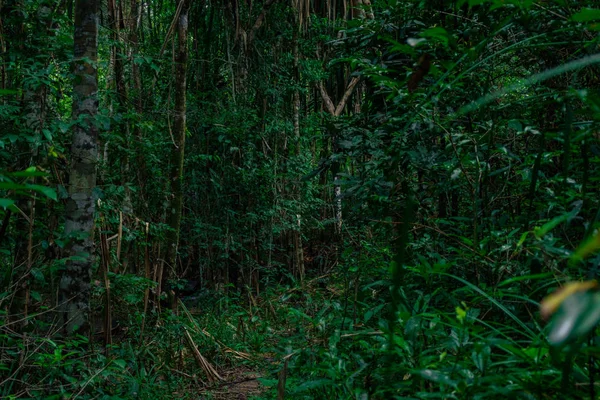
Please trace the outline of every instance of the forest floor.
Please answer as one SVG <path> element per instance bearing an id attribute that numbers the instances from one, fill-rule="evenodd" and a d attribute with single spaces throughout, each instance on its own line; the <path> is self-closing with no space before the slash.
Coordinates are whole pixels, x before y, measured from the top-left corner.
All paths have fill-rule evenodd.
<path id="1" fill-rule="evenodd" d="M 261 386 L 258 380 L 262 375 L 252 371 L 245 367 L 235 367 L 231 369 L 223 372 L 222 375 L 224 382 L 220 383 L 217 388 L 207 389 L 205 393 L 213 399 L 218 400 L 245 400 L 251 397 L 260 395 L 265 390 Z"/>

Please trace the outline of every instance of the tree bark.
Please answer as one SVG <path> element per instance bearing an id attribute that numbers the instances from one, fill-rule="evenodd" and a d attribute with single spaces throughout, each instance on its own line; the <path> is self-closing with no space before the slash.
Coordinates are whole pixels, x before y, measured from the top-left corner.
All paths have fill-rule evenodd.
<path id="1" fill-rule="evenodd" d="M 187 44 L 189 0 L 180 0 L 182 5 L 178 21 L 178 45 L 175 63 L 175 101 L 173 135 L 173 141 L 174 147 L 171 153 L 171 164 L 170 179 L 172 196 L 167 213 L 167 223 L 170 229 L 167 238 L 167 250 L 165 260 L 168 268 L 166 277 L 170 278 L 176 270 L 177 251 L 179 242 L 179 232 L 181 223 L 183 196 L 183 186 L 182 188 L 186 124 L 186 84 L 188 51 Z"/>
<path id="2" fill-rule="evenodd" d="M 95 201 L 93 197 L 93 190 L 96 185 L 96 171 L 98 152 L 98 130 L 94 120 L 98 109 L 97 90 L 98 6 L 98 0 L 75 0 L 74 61 L 73 118 L 76 122 L 73 129 L 71 152 L 72 156 L 69 181 L 69 194 L 65 211 L 65 234 L 71 239 L 68 250 L 71 257 L 67 262 L 60 282 L 59 293 L 59 308 L 61 312 L 66 332 L 70 334 L 77 332 L 86 333 L 89 329 L 88 317 L 89 309 L 90 284 L 94 253 L 93 231 L 94 223 Z"/>
<path id="3" fill-rule="evenodd" d="M 294 27 L 293 42 L 293 73 L 295 86 L 293 96 L 293 119 L 295 148 L 296 156 L 300 156 L 301 152 L 300 117 L 300 93 L 299 89 L 300 85 L 299 54 L 299 47 L 300 11 L 298 8 L 296 11 L 297 18 L 296 19 L 297 26 Z M 296 213 L 297 223 L 297 228 L 293 230 L 294 253 L 294 261 L 296 272 L 301 283 L 304 279 L 305 271 L 303 247 L 301 227 L 301 215 Z M 295 184 L 294 191 L 297 202 L 301 202 L 301 194 L 299 188 Z"/>
<path id="4" fill-rule="evenodd" d="M 360 81 L 360 77 L 353 77 L 346 87 L 346 88 L 341 98 L 336 106 L 335 106 L 322 81 L 318 83 L 318 88 L 321 94 L 324 106 L 331 115 L 335 118 L 340 117 L 355 87 Z M 340 179 L 338 174 L 339 166 L 335 166 L 331 168 L 334 176 L 335 215 L 335 219 L 336 223 L 335 227 L 337 236 L 341 234 L 342 226 L 342 207 Z M 333 146 L 335 150 L 337 147 L 337 137 L 333 137 Z"/>

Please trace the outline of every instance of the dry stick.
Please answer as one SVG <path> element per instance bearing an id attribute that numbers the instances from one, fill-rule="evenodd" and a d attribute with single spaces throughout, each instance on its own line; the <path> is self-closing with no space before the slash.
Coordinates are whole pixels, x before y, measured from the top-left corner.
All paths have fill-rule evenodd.
<path id="1" fill-rule="evenodd" d="M 27 361 L 34 355 L 40 354 L 39 353 L 39 349 L 43 346 L 44 342 L 45 341 L 40 341 L 39 345 L 31 352 L 26 356 L 24 357 L 24 361 L 18 366 L 17 367 L 11 375 L 2 381 L 0 383 L 0 387 L 4 387 L 5 384 L 10 381 L 14 379 L 13 377 L 17 376 L 20 370 L 25 366 Z"/>
<path id="2" fill-rule="evenodd" d="M 183 302 L 178 298 L 179 308 L 182 309 L 184 313 L 190 322 L 192 328 L 195 332 L 200 333 L 211 339 L 220 346 L 224 348 L 226 353 L 232 353 L 239 357 L 247 360 L 251 360 L 253 358 L 247 353 L 243 353 L 235 350 L 226 345 L 222 342 L 217 339 L 212 335 L 204 329 L 199 327 L 199 326 Z"/>
<path id="3" fill-rule="evenodd" d="M 159 316 L 161 312 L 161 310 L 160 297 L 162 293 L 162 279 L 164 270 L 165 260 L 163 259 L 159 259 L 157 264 L 156 267 L 156 281 L 157 283 L 156 304 L 155 304 L 158 310 Z M 160 245 L 159 247 L 159 253 L 160 251 Z"/>
<path id="4" fill-rule="evenodd" d="M 360 332 L 345 334 L 340 335 L 340 338 L 347 338 L 364 335 L 365 336 L 382 336 L 386 334 L 382 331 L 370 331 L 368 332 Z"/>
<path id="5" fill-rule="evenodd" d="M 28 319 L 36 317 L 45 314 L 54 312 L 58 310 L 60 306 L 61 306 L 74 299 L 74 297 L 68 299 L 54 307 L 51 308 L 34 314 L 31 317 L 23 318 L 9 322 L 4 322 L 0 327 L 0 329 L 10 330 L 9 326 L 13 325 L 17 325 L 24 321 L 26 319 Z M 16 332 L 11 330 L 11 334 L 16 334 Z"/>
<path id="6" fill-rule="evenodd" d="M 18 375 L 19 371 L 25 366 L 27 361 L 34 355 L 39 354 L 39 350 L 45 342 L 41 340 L 39 344 L 32 352 L 27 353 L 28 355 L 22 357 L 22 362 L 14 371 L 9 377 L 0 382 L 0 387 L 4 387 L 6 383 L 14 379 L 14 377 Z M 72 301 L 74 299 L 72 298 L 66 300 L 62 303 L 53 308 L 43 311 L 35 315 L 40 315 L 56 311 L 58 309 L 68 302 Z M 23 319 L 2 325 L 0 329 L 9 330 L 12 335 L 17 333 L 8 329 L 8 326 L 12 324 L 19 324 L 24 318 Z M 58 327 L 56 331 L 52 333 L 50 333 L 49 337 L 53 337 L 62 327 Z M 24 356 L 26 352 L 23 352 L 23 354 Z"/>
<path id="7" fill-rule="evenodd" d="M 112 361 L 108 363 L 105 366 L 100 369 L 86 381 L 79 391 L 73 398 L 73 400 L 74 400 L 80 396 L 84 390 L 88 385 L 91 382 L 101 373 L 107 368 L 109 367 Z"/>
<path id="8" fill-rule="evenodd" d="M 119 211 L 119 224 L 118 231 L 117 244 L 117 248 L 116 253 L 117 261 L 120 262 L 121 247 L 122 243 L 123 223 L 123 215 L 122 211 Z M 117 268 L 119 268 L 119 265 L 117 265 Z"/>
<path id="9" fill-rule="evenodd" d="M 160 251 L 160 243 L 156 242 L 153 246 L 153 252 L 157 254 L 155 258 L 157 262 L 153 264 L 153 276 L 152 278 L 153 282 L 157 282 L 158 270 L 159 265 L 158 262 L 159 261 L 161 256 Z M 157 284 L 157 286 L 155 289 L 155 297 L 153 305 L 153 309 L 154 309 L 158 300 L 159 296 L 159 291 L 160 289 Z"/>
<path id="10" fill-rule="evenodd" d="M 100 239 L 101 257 L 101 265 L 105 290 L 104 330 L 104 334 L 106 350 L 108 355 L 108 345 L 112 344 L 112 327 L 110 301 L 110 283 L 108 275 L 110 262 L 110 248 L 108 242 L 106 233 L 102 233 L 102 225 L 98 226 Z M 107 229 L 105 226 L 104 228 L 105 232 Z M 100 214 L 100 218 L 102 218 L 102 214 Z"/>
<path id="11" fill-rule="evenodd" d="M 17 209 L 21 216 L 30 224 L 31 222 L 28 215 L 16 205 L 16 203 L 11 206 L 16 209 Z M 10 192 L 8 194 L 10 197 Z"/>
<path id="12" fill-rule="evenodd" d="M 199 351 L 186 327 L 184 327 L 184 334 L 188 344 L 191 349 L 195 359 L 199 365 L 205 373 L 210 382 L 219 381 L 224 381 L 224 378 L 220 376 L 216 370 L 204 357 Z"/>
<path id="13" fill-rule="evenodd" d="M 106 239 L 106 234 L 101 233 L 100 238 L 102 261 L 102 269 L 105 288 L 105 299 L 104 322 L 104 334 L 106 350 L 108 354 L 108 345 L 112 344 L 112 330 L 110 292 L 110 282 L 108 277 L 109 263 L 110 252 L 108 243 Z"/>
<path id="14" fill-rule="evenodd" d="M 541 4 L 536 4 L 534 3 L 533 5 L 559 18 L 564 20 L 568 20 L 569 19 L 565 16 L 557 13 L 547 8 L 540 5 Z"/>

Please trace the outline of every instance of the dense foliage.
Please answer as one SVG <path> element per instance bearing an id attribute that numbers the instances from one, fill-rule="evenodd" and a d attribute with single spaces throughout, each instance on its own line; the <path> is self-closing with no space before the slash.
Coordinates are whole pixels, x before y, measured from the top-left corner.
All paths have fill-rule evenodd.
<path id="1" fill-rule="evenodd" d="M 600 6 L 593 0 L 372 0 L 310 1 L 116 0 L 2 0 L 0 8 L 0 398 L 38 398 L 493 399 L 598 398 L 600 291 L 596 282 L 600 263 Z M 86 233 L 72 228 L 83 217 L 72 209 L 74 178 L 87 172 L 95 205 L 87 208 L 96 221 Z M 89 324 L 72 325 L 72 292 Z M 81 87 L 95 79 L 98 89 L 83 99 Z M 83 24 L 98 24 L 97 50 L 90 35 Z M 77 245 L 91 238 L 95 251 L 76 253 Z M 65 283 L 88 277 L 83 265 L 90 265 L 91 279 L 65 289 Z M 96 155 L 83 167 L 80 147 Z"/>

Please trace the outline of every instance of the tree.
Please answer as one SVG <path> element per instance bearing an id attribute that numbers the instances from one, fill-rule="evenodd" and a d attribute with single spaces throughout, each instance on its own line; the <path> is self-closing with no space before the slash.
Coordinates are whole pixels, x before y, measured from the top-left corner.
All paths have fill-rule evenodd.
<path id="1" fill-rule="evenodd" d="M 95 203 L 93 192 L 96 185 L 96 172 L 98 152 L 97 146 L 98 130 L 95 119 L 98 109 L 97 57 L 98 53 L 98 0 L 77 0 L 75 6 L 74 55 L 73 117 L 74 123 L 71 150 L 71 160 L 69 180 L 69 194 L 65 211 L 65 233 L 71 240 L 69 248 L 70 257 L 67 263 L 60 282 L 59 293 L 59 303 L 66 331 L 70 333 L 81 331 L 85 332 L 88 328 L 88 319 L 91 274 L 94 258 L 94 245 L 93 238 Z"/>
<path id="2" fill-rule="evenodd" d="M 177 252 L 179 241 L 183 201 L 183 187 L 182 183 L 183 177 L 186 125 L 186 104 L 187 66 L 188 52 L 187 43 L 189 0 L 180 0 L 181 9 L 178 20 L 178 45 L 175 58 L 175 79 L 176 83 L 173 132 L 173 147 L 171 151 L 170 180 L 172 194 L 170 203 L 167 210 L 167 223 L 170 229 L 166 241 L 167 250 L 165 259 L 168 267 L 167 277 L 172 277 L 171 271 L 176 271 Z"/>

